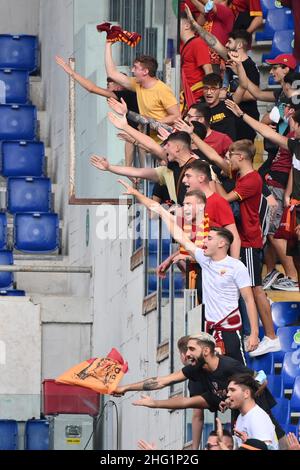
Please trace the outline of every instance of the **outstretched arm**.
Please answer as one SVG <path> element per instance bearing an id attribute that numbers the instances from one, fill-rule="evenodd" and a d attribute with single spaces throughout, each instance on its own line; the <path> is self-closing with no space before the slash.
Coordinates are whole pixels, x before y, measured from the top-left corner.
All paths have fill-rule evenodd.
<path id="1" fill-rule="evenodd" d="M 125 182 L 121 180 L 118 181 L 126 188 L 126 192 L 123 194 L 129 195 L 133 195 L 144 205 L 150 210 L 160 215 L 163 221 L 165 222 L 170 233 L 176 241 L 182 245 L 193 257 L 195 257 L 196 245 L 192 242 L 190 240 L 180 227 L 176 223 L 176 218 L 172 215 L 166 210 L 158 203 L 148 198 L 135 189 Z"/>
<path id="2" fill-rule="evenodd" d="M 130 78 L 127 76 L 118 71 L 113 60 L 112 55 L 112 43 L 108 42 L 106 42 L 105 47 L 105 64 L 107 76 L 109 77 L 115 82 L 123 86 L 128 89 L 132 89 Z"/>
<path id="3" fill-rule="evenodd" d="M 207 31 L 201 26 L 200 26 L 194 18 L 188 6 L 186 4 L 185 8 L 188 18 L 193 28 L 205 42 L 206 42 L 208 46 L 212 48 L 225 60 L 227 60 L 227 50 L 217 38 L 212 34 Z"/>
<path id="4" fill-rule="evenodd" d="M 175 126 L 177 130 L 186 132 L 190 134 L 193 141 L 200 151 L 206 155 L 209 159 L 222 169 L 225 173 L 229 174 L 230 172 L 229 166 L 227 161 L 220 156 L 213 148 L 206 143 L 198 136 L 192 131 L 194 130 L 193 126 L 188 124 L 181 119 L 176 121 Z"/>
<path id="5" fill-rule="evenodd" d="M 156 171 L 152 168 L 140 168 L 121 166 L 111 165 L 106 158 L 101 156 L 93 155 L 90 161 L 93 166 L 98 169 L 102 171 L 108 171 L 115 174 L 128 177 L 135 177 L 150 180 L 156 182 L 160 182 Z"/>
<path id="6" fill-rule="evenodd" d="M 237 104 L 230 100 L 225 100 L 225 103 L 228 109 L 229 109 L 238 117 L 242 119 L 250 126 L 264 137 L 270 140 L 281 147 L 288 149 L 288 138 L 280 135 L 269 126 L 258 121 L 254 119 L 247 114 L 242 111 Z"/>
<path id="7" fill-rule="evenodd" d="M 174 397 L 169 399 L 163 400 L 155 400 L 150 397 L 146 395 L 141 395 L 141 399 L 137 400 L 132 403 L 135 406 L 144 406 L 149 408 L 172 409 L 200 408 L 208 408 L 207 402 L 200 396 L 188 397 Z"/>
<path id="8" fill-rule="evenodd" d="M 70 76 L 84 88 L 89 92 L 102 96 L 106 98 L 116 98 L 116 96 L 113 92 L 98 86 L 90 80 L 82 76 L 76 72 L 70 67 L 68 63 L 66 63 L 62 57 L 56 55 L 55 59 L 57 64 Z"/>
<path id="9" fill-rule="evenodd" d="M 113 393 L 117 395 L 122 395 L 130 391 L 145 391 L 158 390 L 176 383 L 182 382 L 186 380 L 186 378 L 182 372 L 183 371 L 179 371 L 173 373 L 166 376 L 148 378 L 139 382 L 117 387 Z"/>
<path id="10" fill-rule="evenodd" d="M 125 117 L 121 117 L 109 112 L 108 117 L 110 121 L 113 125 L 119 129 L 124 131 L 140 144 L 148 149 L 148 151 L 156 155 L 161 159 L 166 159 L 166 155 L 163 148 L 149 136 L 146 135 L 134 128 L 129 125 Z M 115 109 L 115 103 L 120 104 L 113 99 L 109 99 L 108 103 L 112 109 Z"/>

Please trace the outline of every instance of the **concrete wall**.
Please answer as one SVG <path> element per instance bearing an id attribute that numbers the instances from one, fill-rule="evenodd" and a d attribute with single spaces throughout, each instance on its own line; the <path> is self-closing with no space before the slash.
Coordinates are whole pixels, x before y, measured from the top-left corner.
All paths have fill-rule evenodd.
<path id="1" fill-rule="evenodd" d="M 0 0 L 0 9 L 1 13 L 0 18 L 0 28 L 1 34 L 22 34 L 37 35 L 39 31 L 39 14 L 40 0 Z"/>
<path id="2" fill-rule="evenodd" d="M 46 116 L 43 133 L 51 148 L 51 165 L 53 177 L 57 185 L 56 202 L 63 224 L 63 246 L 65 257 L 62 262 L 77 265 L 92 265 L 94 273 L 92 280 L 86 275 L 57 276 L 52 274 L 47 278 L 37 275 L 19 276 L 18 281 L 21 289 L 23 279 L 29 292 L 39 292 L 29 304 L 31 310 L 41 312 L 42 329 L 38 324 L 31 332 L 29 325 L 15 334 L 18 354 L 22 353 L 22 335 L 33 332 L 37 341 L 42 330 L 42 346 L 39 350 L 40 361 L 35 360 L 34 350 L 30 356 L 40 371 L 33 370 L 35 377 L 32 383 L 40 385 L 42 367 L 42 377 L 54 377 L 72 365 L 92 355 L 104 355 L 113 347 L 118 348 L 129 364 L 129 371 L 123 382 L 140 380 L 145 377 L 168 373 L 170 363 L 166 360 L 158 366 L 156 362 L 157 328 L 157 312 L 152 312 L 146 316 L 142 316 L 143 288 L 143 266 L 130 272 L 131 240 L 123 235 L 127 228 L 127 220 L 123 220 L 122 227 L 112 239 L 101 239 L 97 228 L 102 216 L 101 208 L 84 206 L 78 207 L 68 205 L 69 102 L 68 97 L 68 79 L 55 63 L 54 58 L 57 54 L 67 58 L 76 54 L 74 36 L 82 30 L 83 23 L 99 22 L 106 20 L 103 8 L 97 18 L 90 15 L 86 0 L 50 0 L 30 1 L 0 2 L 6 16 L 2 15 L 3 26 L 9 23 L 9 32 L 38 33 L 41 45 L 41 90 Z M 161 448 L 181 448 L 182 412 L 157 411 L 134 408 L 131 404 L 132 394 L 122 399 L 115 399 L 120 411 L 121 449 L 135 449 L 137 440 L 142 438 L 156 441 Z M 113 437 L 109 436 L 109 430 L 105 430 L 107 447 L 114 446 L 116 427 L 112 426 Z M 22 7 L 17 14 L 19 23 L 15 25 L 11 12 L 17 11 L 19 3 Z M 166 397 L 169 391 L 165 390 L 155 396 Z M 28 319 L 28 325 L 36 324 L 36 320 Z M 74 16 L 74 5 L 81 7 Z M 26 30 L 20 30 L 22 23 Z"/>

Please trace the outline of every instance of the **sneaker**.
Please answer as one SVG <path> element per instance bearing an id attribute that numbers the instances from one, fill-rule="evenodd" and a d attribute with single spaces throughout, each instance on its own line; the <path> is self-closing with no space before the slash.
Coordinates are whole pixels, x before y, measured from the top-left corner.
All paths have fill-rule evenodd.
<path id="1" fill-rule="evenodd" d="M 271 289 L 278 290 L 294 292 L 298 292 L 299 290 L 299 286 L 298 282 L 293 280 L 288 277 L 284 277 L 280 279 L 278 279 L 272 284 Z"/>
<path id="2" fill-rule="evenodd" d="M 262 355 L 271 352 L 276 352 L 281 350 L 281 347 L 279 337 L 272 339 L 266 336 L 264 336 L 257 348 L 253 351 L 249 352 L 249 357 L 254 357 Z"/>
<path id="3" fill-rule="evenodd" d="M 275 269 L 272 270 L 272 271 L 265 276 L 262 282 L 263 287 L 264 291 L 265 289 L 269 289 L 277 279 L 282 278 L 284 277 L 282 273 L 281 273 Z"/>

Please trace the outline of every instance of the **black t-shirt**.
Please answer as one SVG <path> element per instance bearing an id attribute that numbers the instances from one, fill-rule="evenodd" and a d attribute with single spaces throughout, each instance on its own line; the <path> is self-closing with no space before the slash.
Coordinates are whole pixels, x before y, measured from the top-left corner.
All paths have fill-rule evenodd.
<path id="1" fill-rule="evenodd" d="M 227 134 L 234 142 L 236 139 L 236 121 L 235 116 L 225 105 L 224 101 L 220 101 L 219 104 L 211 108 L 210 109 L 210 126 L 213 130 Z"/>
<path id="2" fill-rule="evenodd" d="M 236 119 L 236 123 L 237 127 L 236 136 L 237 140 L 244 139 L 249 139 L 253 141 L 256 137 L 256 133 L 253 128 L 248 125 L 241 119 Z M 260 75 L 257 67 L 254 61 L 249 57 L 244 61 L 242 62 L 245 72 L 247 76 L 253 83 L 259 87 L 260 83 Z M 256 100 L 252 100 L 250 101 L 242 101 L 239 105 L 242 111 L 246 113 L 254 119 L 259 120 L 259 113 Z M 237 88 L 238 84 L 238 78 L 231 70 L 229 73 L 229 90 L 232 94 Z"/>
<path id="3" fill-rule="evenodd" d="M 188 382 L 188 388 L 190 397 L 192 397 L 202 395 L 203 392 L 205 392 L 205 386 L 202 382 L 198 381 L 190 380 Z"/>
<path id="4" fill-rule="evenodd" d="M 171 200 L 168 190 L 168 189 L 166 185 L 160 185 L 159 183 L 155 183 L 153 188 L 152 195 L 153 196 L 160 198 L 162 204 L 163 203 Z"/>
<path id="5" fill-rule="evenodd" d="M 289 139 L 288 142 L 288 147 L 293 156 L 292 164 L 293 172 L 293 181 L 292 198 L 294 198 L 300 201 L 300 139 Z"/>
<path id="6" fill-rule="evenodd" d="M 238 361 L 227 356 L 220 356 L 218 366 L 216 370 L 212 372 L 204 369 L 202 367 L 189 365 L 184 367 L 182 371 L 185 377 L 196 382 L 198 381 L 205 385 L 208 391 L 217 396 L 221 401 L 226 399 L 227 393 L 227 387 L 229 383 L 229 379 L 234 375 L 240 373 L 249 373 L 253 376 L 253 371 Z"/>
<path id="7" fill-rule="evenodd" d="M 139 110 L 138 106 L 137 97 L 136 93 L 130 90 L 121 90 L 119 91 L 114 91 L 114 93 L 120 101 L 122 97 L 123 98 L 127 105 L 128 110 L 139 114 Z M 132 121 L 128 120 L 129 125 L 133 127 L 137 128 L 138 124 Z"/>

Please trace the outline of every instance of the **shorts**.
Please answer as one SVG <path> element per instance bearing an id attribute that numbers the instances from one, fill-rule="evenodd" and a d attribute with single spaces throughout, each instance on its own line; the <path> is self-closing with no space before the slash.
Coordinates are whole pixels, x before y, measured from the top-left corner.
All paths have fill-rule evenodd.
<path id="1" fill-rule="evenodd" d="M 258 248 L 247 248 L 241 247 L 240 258 L 244 265 L 247 267 L 251 282 L 252 287 L 262 286 L 262 258 L 263 254 L 262 249 Z"/>
<path id="2" fill-rule="evenodd" d="M 272 216 L 269 227 L 268 234 L 274 235 L 278 229 L 279 227 L 282 216 L 284 209 L 284 189 L 271 186 L 268 186 L 268 188 L 278 203 L 278 208 L 277 206 L 276 213 Z"/>

